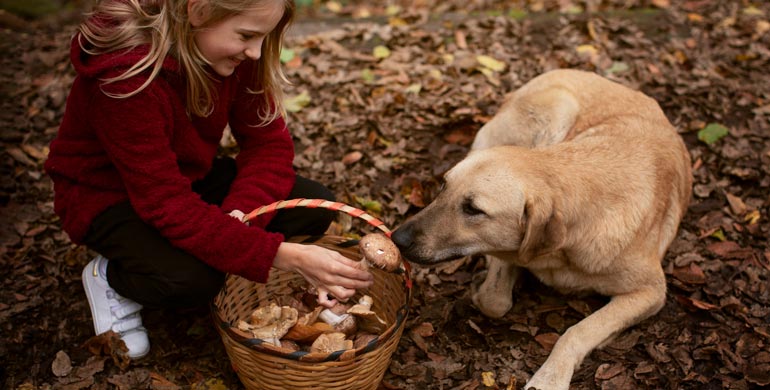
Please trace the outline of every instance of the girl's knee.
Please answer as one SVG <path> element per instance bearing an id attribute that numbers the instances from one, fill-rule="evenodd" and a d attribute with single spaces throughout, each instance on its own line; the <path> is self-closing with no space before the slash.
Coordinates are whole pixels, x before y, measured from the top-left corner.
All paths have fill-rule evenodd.
<path id="1" fill-rule="evenodd" d="M 186 270 L 182 272 L 173 280 L 171 280 L 161 293 L 161 304 L 166 307 L 175 308 L 187 308 L 205 305 L 209 304 L 219 292 L 224 284 L 226 275 L 203 264 L 203 266 L 197 270 Z"/>

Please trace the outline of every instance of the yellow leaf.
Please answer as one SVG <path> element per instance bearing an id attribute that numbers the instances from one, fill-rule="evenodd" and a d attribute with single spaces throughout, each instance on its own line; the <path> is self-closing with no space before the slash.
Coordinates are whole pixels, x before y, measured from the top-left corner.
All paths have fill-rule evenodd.
<path id="1" fill-rule="evenodd" d="M 761 217 L 761 215 L 759 211 L 758 210 L 754 210 L 750 212 L 744 217 L 744 221 L 749 222 L 750 226 L 751 225 L 758 223 Z"/>
<path id="2" fill-rule="evenodd" d="M 196 383 L 198 384 L 193 385 L 192 390 L 228 390 L 228 388 L 221 379 L 215 378 L 210 378 L 201 383 Z"/>
<path id="3" fill-rule="evenodd" d="M 477 55 L 476 59 L 481 65 L 491 70 L 496 71 L 501 71 L 505 69 L 505 63 L 497 60 L 489 56 L 483 55 Z"/>
<path id="4" fill-rule="evenodd" d="M 284 106 L 287 111 L 292 112 L 296 112 L 300 111 L 309 104 L 311 100 L 310 96 L 307 91 L 303 91 L 301 94 L 291 97 L 286 98 L 284 101 Z"/>
<path id="5" fill-rule="evenodd" d="M 386 15 L 389 16 L 393 16 L 397 14 L 401 11 L 401 8 L 399 6 L 395 5 L 389 5 L 386 9 Z"/>
<path id="6" fill-rule="evenodd" d="M 443 60 L 445 65 L 452 65 L 454 62 L 455 56 L 451 54 L 447 53 L 447 54 L 442 55 L 442 60 Z"/>
<path id="7" fill-rule="evenodd" d="M 587 44 L 583 45 L 581 45 L 576 48 L 576 52 L 580 54 L 586 54 L 593 55 L 597 53 L 597 50 L 593 45 Z"/>
<path id="8" fill-rule="evenodd" d="M 373 54 L 375 58 L 381 59 L 388 58 L 391 54 L 391 52 L 389 48 L 383 45 L 377 45 L 373 50 Z"/>
<path id="9" fill-rule="evenodd" d="M 422 85 L 418 83 L 414 83 L 407 87 L 406 90 L 407 93 L 411 93 L 417 95 L 421 91 L 422 87 Z"/>
<path id="10" fill-rule="evenodd" d="M 400 27 L 407 26 L 408 24 L 404 19 L 397 17 L 392 17 L 390 18 L 389 19 L 389 25 L 393 27 Z"/>
<path id="11" fill-rule="evenodd" d="M 489 387 L 494 387 L 496 384 L 495 380 L 495 376 L 493 372 L 489 372 L 485 371 L 486 372 L 482 372 L 482 379 L 484 386 Z"/>
<path id="12" fill-rule="evenodd" d="M 365 6 L 361 6 L 355 10 L 354 11 L 352 16 L 359 19 L 364 18 L 368 18 L 372 16 L 371 11 Z"/>
<path id="13" fill-rule="evenodd" d="M 743 9 L 743 13 L 746 15 L 755 16 L 759 16 L 764 15 L 764 12 L 760 9 L 754 6 L 749 6 Z"/>
<path id="14" fill-rule="evenodd" d="M 330 1 L 326 3 L 326 6 L 328 10 L 334 13 L 339 13 L 342 11 L 342 7 L 340 3 L 336 1 Z"/>

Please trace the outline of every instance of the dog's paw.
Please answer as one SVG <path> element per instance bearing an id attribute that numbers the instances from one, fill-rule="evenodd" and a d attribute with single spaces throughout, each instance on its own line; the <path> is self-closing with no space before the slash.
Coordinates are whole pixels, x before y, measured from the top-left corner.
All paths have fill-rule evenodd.
<path id="1" fill-rule="evenodd" d="M 564 375 L 563 373 L 545 372 L 542 369 L 537 371 L 529 381 L 525 384 L 524 389 L 527 390 L 569 390 L 569 386 L 571 379 L 571 373 L 568 375 Z"/>
<path id="2" fill-rule="evenodd" d="M 472 295 L 473 304 L 486 316 L 492 318 L 501 318 L 510 310 L 513 305 L 512 299 L 510 296 L 510 291 L 507 295 L 495 294 L 487 294 L 481 291 Z"/>

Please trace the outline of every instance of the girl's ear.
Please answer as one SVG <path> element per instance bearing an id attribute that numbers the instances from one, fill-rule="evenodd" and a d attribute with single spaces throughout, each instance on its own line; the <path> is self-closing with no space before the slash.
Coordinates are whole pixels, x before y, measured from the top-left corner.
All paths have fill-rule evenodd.
<path id="1" fill-rule="evenodd" d="M 208 0 L 188 0 L 187 10 L 188 14 L 188 18 L 190 23 L 193 27 L 199 27 L 203 25 L 206 21 L 208 16 Z"/>

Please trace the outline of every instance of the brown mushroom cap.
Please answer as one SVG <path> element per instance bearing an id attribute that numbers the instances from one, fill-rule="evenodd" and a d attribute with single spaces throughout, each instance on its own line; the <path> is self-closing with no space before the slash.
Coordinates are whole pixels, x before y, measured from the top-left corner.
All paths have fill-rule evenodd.
<path id="1" fill-rule="evenodd" d="M 376 334 L 382 333 L 387 327 L 387 322 L 382 319 L 373 311 L 371 309 L 373 301 L 371 297 L 366 295 L 360 299 L 359 303 L 351 307 L 346 313 L 351 314 L 358 319 L 358 328 L 365 332 Z"/>
<path id="2" fill-rule="evenodd" d="M 388 272 L 396 271 L 400 264 L 400 253 L 397 247 L 391 239 L 384 235 L 379 233 L 373 233 L 365 235 L 360 241 L 359 246 L 360 250 L 366 261 L 371 264 Z"/>
<path id="3" fill-rule="evenodd" d="M 291 327 L 295 325 L 298 319 L 298 313 L 296 309 L 286 306 L 279 306 L 272 302 L 269 306 L 261 307 L 257 309 L 251 314 L 250 323 L 242 321 L 237 326 L 241 330 L 250 332 L 253 337 L 261 339 L 276 346 L 280 346 L 280 340 L 288 331 Z"/>
<path id="4" fill-rule="evenodd" d="M 327 333 L 329 334 L 324 334 L 318 337 L 312 345 L 310 349 L 311 352 L 330 353 L 342 350 L 353 349 L 353 340 L 346 340 L 346 335 L 343 333 Z"/>

